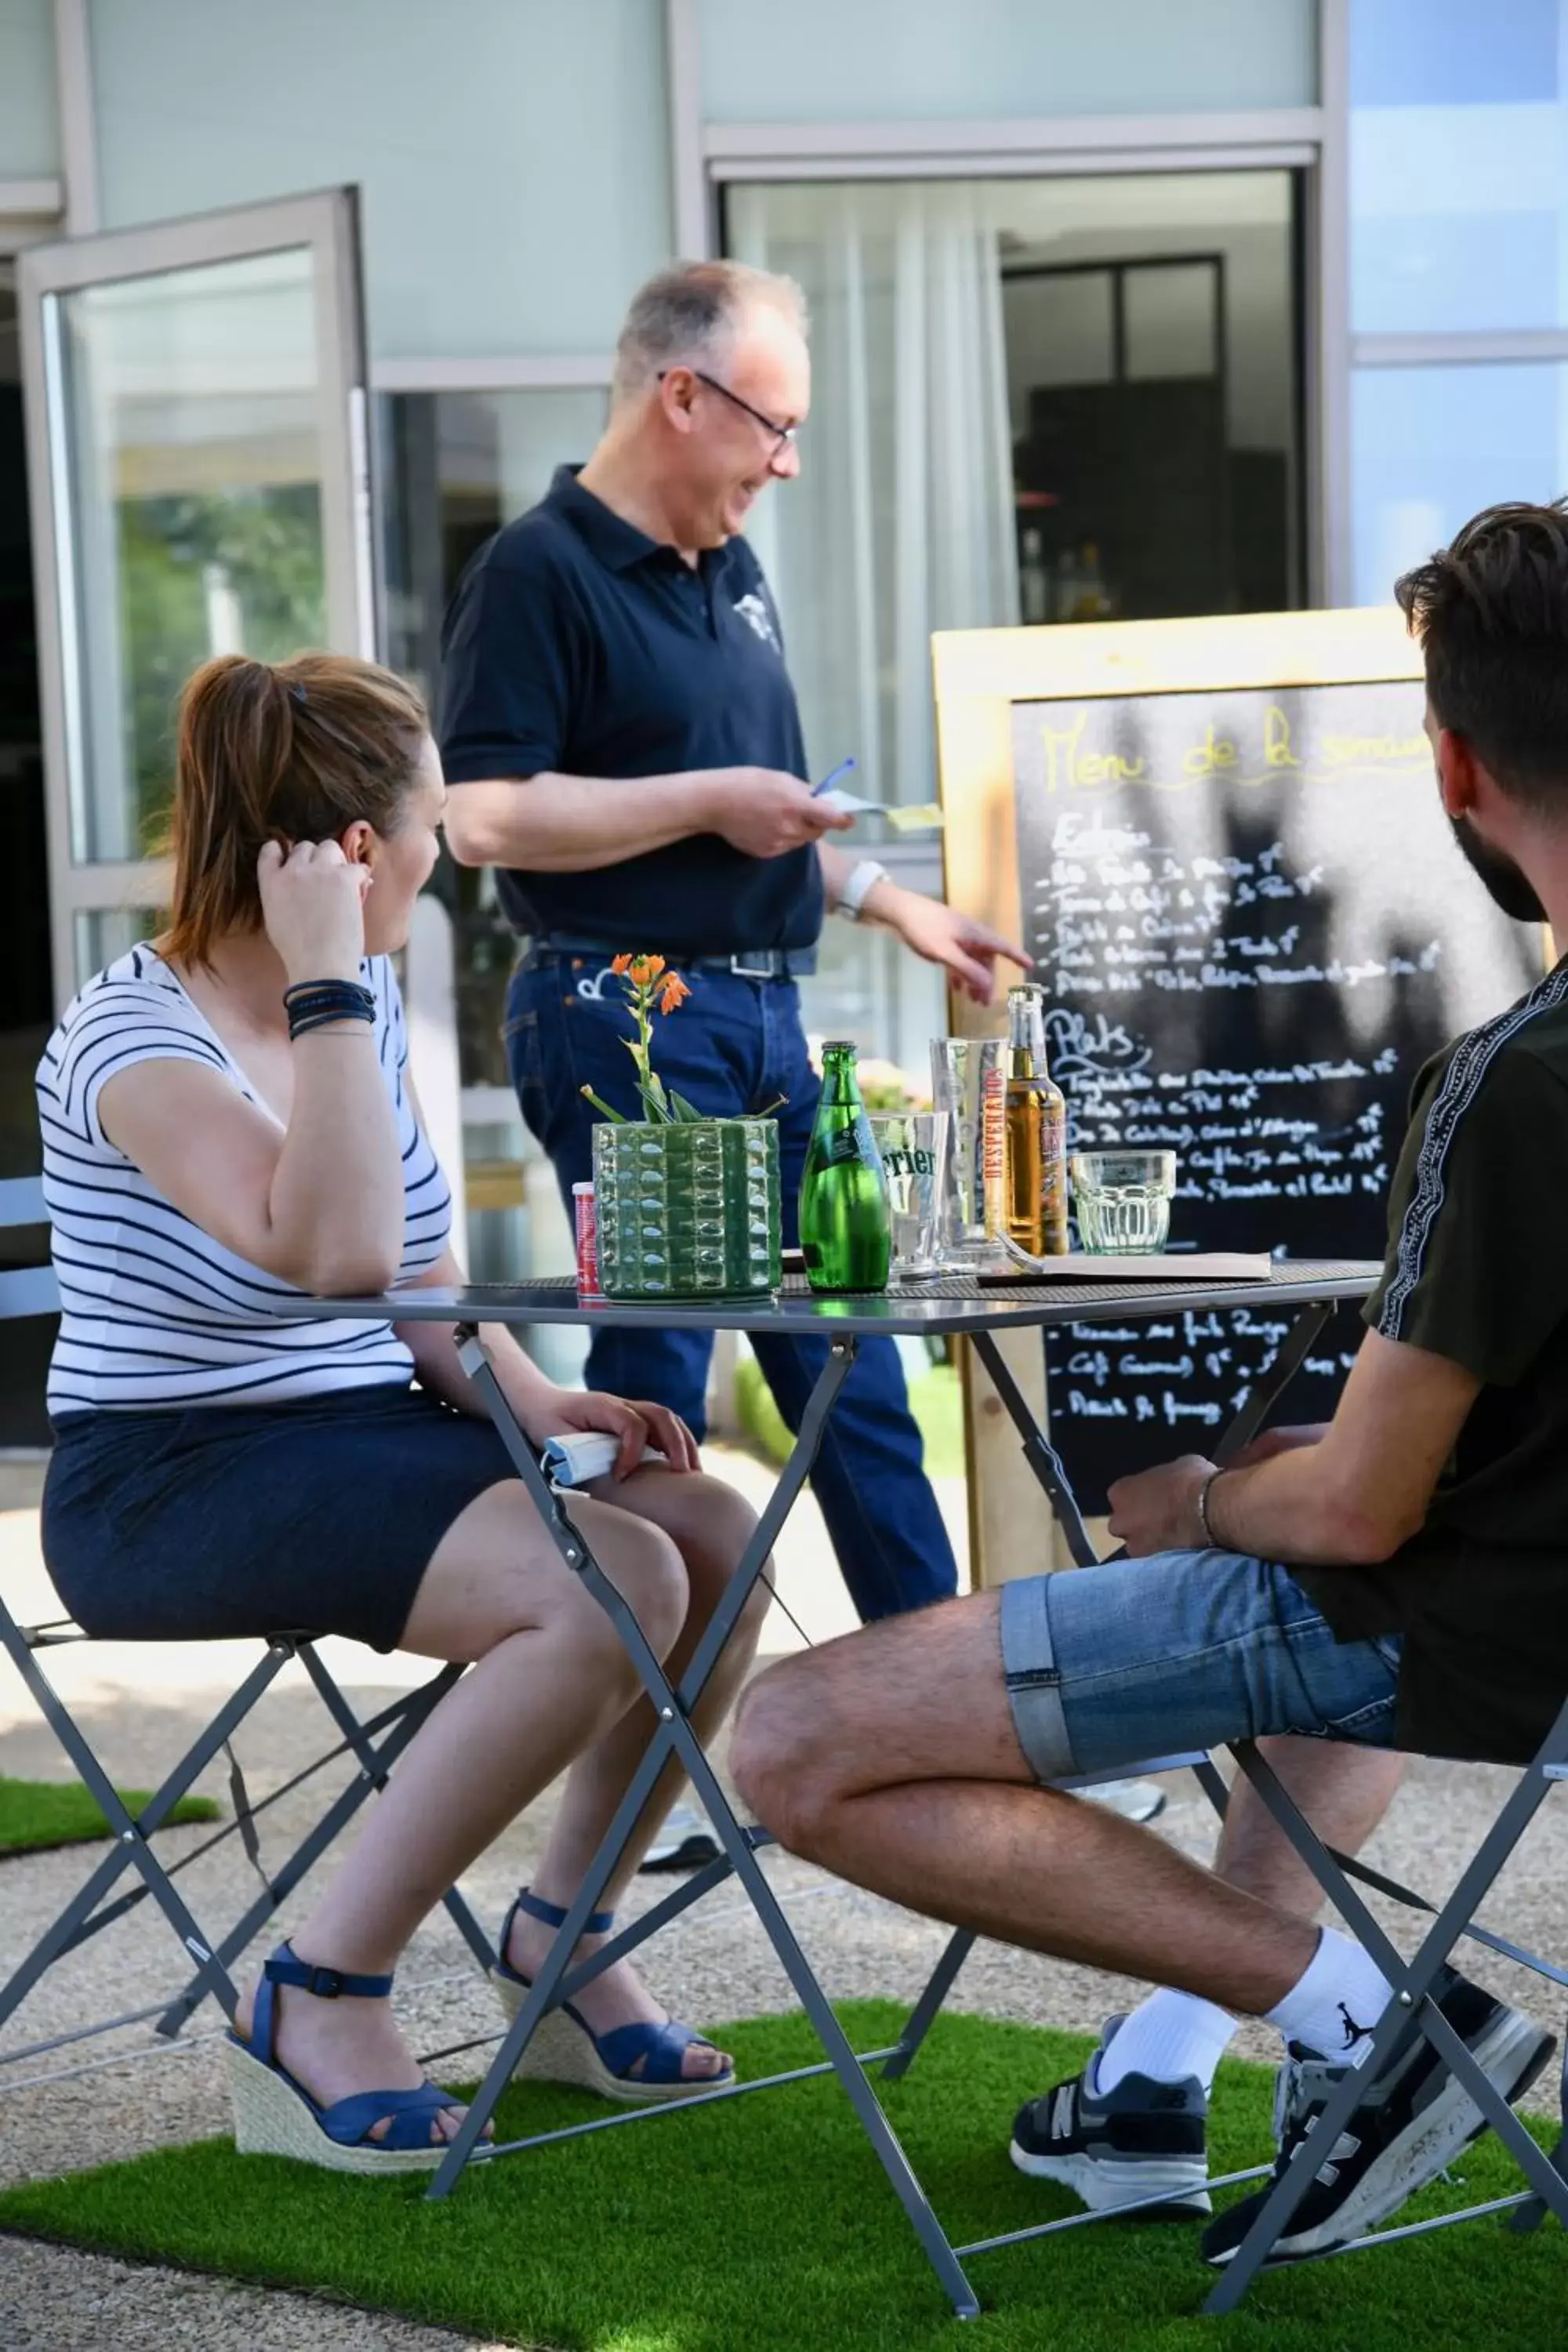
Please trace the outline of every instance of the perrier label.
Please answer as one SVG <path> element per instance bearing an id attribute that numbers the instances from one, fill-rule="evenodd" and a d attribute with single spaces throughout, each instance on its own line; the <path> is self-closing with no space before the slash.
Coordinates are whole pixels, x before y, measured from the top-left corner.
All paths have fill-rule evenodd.
<path id="1" fill-rule="evenodd" d="M 890 1231 L 882 1169 L 858 1084 L 854 1044 L 836 1041 L 823 1046 L 823 1087 L 804 1171 L 799 1209 L 799 1230 L 808 1281 L 813 1290 L 826 1293 L 879 1292 L 887 1287 L 890 1257 Z"/>

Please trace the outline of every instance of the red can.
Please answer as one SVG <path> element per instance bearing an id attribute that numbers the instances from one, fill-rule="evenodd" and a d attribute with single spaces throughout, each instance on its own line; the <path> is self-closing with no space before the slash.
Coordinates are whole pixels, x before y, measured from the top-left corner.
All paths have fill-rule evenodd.
<path id="1" fill-rule="evenodd" d="M 573 1186 L 575 1234 L 577 1287 L 580 1295 L 599 1296 L 595 1200 L 593 1182 L 581 1182 Z"/>

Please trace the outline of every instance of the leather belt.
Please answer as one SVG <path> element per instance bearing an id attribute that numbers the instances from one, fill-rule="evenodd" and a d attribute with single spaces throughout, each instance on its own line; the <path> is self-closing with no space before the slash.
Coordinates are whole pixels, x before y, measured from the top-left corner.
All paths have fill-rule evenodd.
<path id="1" fill-rule="evenodd" d="M 667 960 L 675 969 L 689 971 L 712 971 L 755 981 L 781 981 L 814 973 L 817 967 L 817 951 L 813 948 L 797 950 L 741 950 L 726 955 L 670 955 Z M 537 955 L 602 958 L 608 961 L 619 954 L 648 950 L 628 950 L 602 940 L 552 935 L 533 940 L 531 953 Z"/>

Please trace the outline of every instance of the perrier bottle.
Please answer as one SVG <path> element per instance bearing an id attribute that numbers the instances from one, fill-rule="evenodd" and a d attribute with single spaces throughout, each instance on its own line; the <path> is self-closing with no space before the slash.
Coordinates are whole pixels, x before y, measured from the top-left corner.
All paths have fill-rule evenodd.
<path id="1" fill-rule="evenodd" d="M 882 1170 L 858 1084 L 855 1045 L 833 1041 L 823 1047 L 823 1087 L 804 1171 L 799 1210 L 799 1228 L 808 1282 L 814 1291 L 832 1293 L 879 1292 L 887 1287 L 890 1258 L 890 1231 Z"/>
<path id="2" fill-rule="evenodd" d="M 1035 985 L 1015 985 L 1008 992 L 1009 1035 L 1004 1096 L 1006 1231 L 1011 1240 L 1034 1257 L 1068 1254 L 1068 1245 L 1064 1097 L 1047 1074 L 1043 992 Z"/>

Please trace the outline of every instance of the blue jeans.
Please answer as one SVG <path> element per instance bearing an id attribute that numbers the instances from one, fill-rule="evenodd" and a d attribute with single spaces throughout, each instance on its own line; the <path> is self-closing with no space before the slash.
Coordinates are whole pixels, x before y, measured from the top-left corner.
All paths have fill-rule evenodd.
<path id="1" fill-rule="evenodd" d="M 921 1438 L 910 1413 L 898 1350 L 891 1340 L 864 1339 L 828 1423 L 811 1480 L 852 1600 L 863 1621 L 909 1611 L 954 1594 L 957 1567 L 934 1495 L 923 1473 Z M 656 1023 L 656 1066 L 661 1076 L 707 1115 L 733 1116 L 760 1112 L 778 1098 L 785 1245 L 795 1244 L 797 1197 L 819 1089 L 808 1055 L 795 984 L 700 971 L 688 974 L 692 996 L 674 1017 Z M 631 1066 L 622 1041 L 634 1033 L 622 993 L 601 959 L 545 953 L 525 959 L 510 982 L 505 1032 L 510 1076 L 526 1121 L 552 1162 L 568 1209 L 572 1184 L 590 1178 L 593 1110 L 580 1091 L 587 1084 L 616 1108 L 635 1108 Z M 675 1410 L 702 1436 L 711 1335 L 697 1331 L 601 1328 L 595 1335 L 586 1370 L 590 1387 L 629 1396 L 646 1395 Z M 762 1371 L 788 1427 L 797 1432 L 813 1386 L 826 1360 L 828 1342 L 758 1335 L 752 1340 Z"/>
<path id="2" fill-rule="evenodd" d="M 1397 1636 L 1339 1642 L 1318 1607 L 1283 1566 L 1219 1550 L 1169 1552 L 1008 1582 L 1002 1587 L 1000 1633 L 1003 1666 L 1016 1731 L 1036 1776 L 1047 1781 L 1273 1734 L 1290 1733 L 1386 1748 L 1394 1746 L 1400 1644 Z"/>

